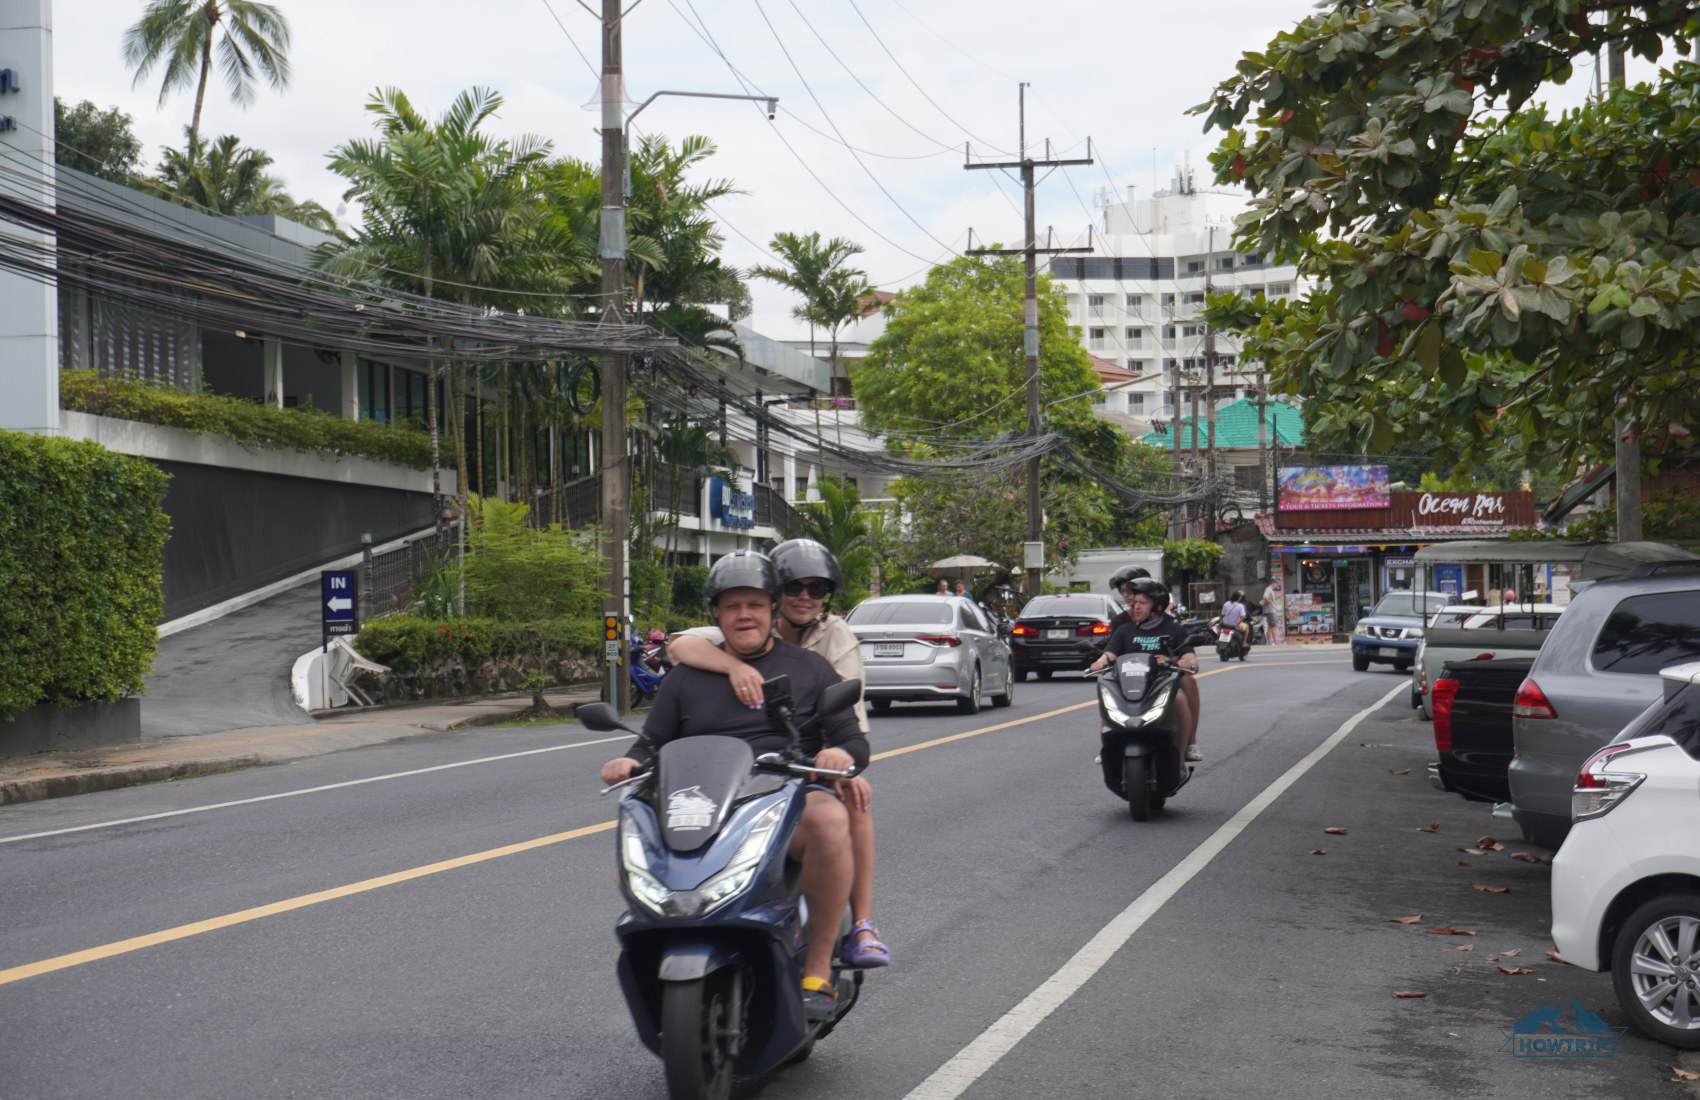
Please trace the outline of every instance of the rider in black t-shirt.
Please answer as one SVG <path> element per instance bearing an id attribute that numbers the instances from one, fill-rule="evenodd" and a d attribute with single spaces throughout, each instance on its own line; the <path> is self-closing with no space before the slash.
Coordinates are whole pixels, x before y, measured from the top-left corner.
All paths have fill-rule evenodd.
<path id="1" fill-rule="evenodd" d="M 1108 665 L 1113 658 L 1129 652 L 1150 652 L 1161 661 L 1173 661 L 1196 672 L 1197 660 L 1187 629 L 1164 613 L 1169 602 L 1167 589 L 1155 580 L 1145 578 L 1128 582 L 1123 588 L 1130 594 L 1129 609 L 1130 621 L 1116 628 L 1105 647 L 1104 653 L 1090 668 L 1097 671 Z M 1183 690 L 1177 697 L 1177 733 L 1187 761 L 1197 761 L 1203 758 L 1196 746 L 1197 710 Z M 1188 675 L 1182 683 L 1189 683 L 1194 678 Z"/>

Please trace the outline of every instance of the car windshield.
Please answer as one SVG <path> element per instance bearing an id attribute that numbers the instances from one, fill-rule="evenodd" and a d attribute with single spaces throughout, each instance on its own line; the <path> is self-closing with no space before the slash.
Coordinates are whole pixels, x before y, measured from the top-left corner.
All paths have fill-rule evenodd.
<path id="1" fill-rule="evenodd" d="M 1444 601 L 1433 594 L 1408 591 L 1399 591 L 1386 594 L 1374 609 L 1374 614 L 1379 615 L 1419 617 L 1444 605 Z"/>
<path id="2" fill-rule="evenodd" d="M 1065 596 L 1040 596 L 1031 600 L 1022 611 L 1022 618 L 1061 616 L 1073 616 L 1101 618 L 1107 615 L 1106 603 L 1101 597 Z"/>
<path id="3" fill-rule="evenodd" d="M 847 615 L 846 620 L 851 625 L 877 625 L 891 623 L 946 624 L 953 622 L 953 605 L 945 600 L 882 600 L 876 599 L 862 602 Z"/>

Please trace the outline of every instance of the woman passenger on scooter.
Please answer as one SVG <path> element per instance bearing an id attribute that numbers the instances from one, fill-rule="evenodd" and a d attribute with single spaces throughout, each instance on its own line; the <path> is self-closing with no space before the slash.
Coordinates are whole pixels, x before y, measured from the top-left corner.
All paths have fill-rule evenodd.
<path id="1" fill-rule="evenodd" d="M 1112 590 L 1130 606 L 1134 594 L 1129 582 L 1150 579 L 1150 573 L 1142 567 L 1129 565 L 1123 567 L 1112 574 L 1110 581 Z M 1187 703 L 1191 709 L 1191 720 L 1195 731 L 1201 714 L 1201 699 L 1195 678 L 1190 676 L 1183 679 L 1181 689 Z M 1112 634 L 1124 624 L 1132 621 L 1129 611 L 1125 610 L 1116 615 L 1109 623 Z M 1188 760 L 1202 760 L 1195 746 L 1190 746 Z M 1164 587 L 1164 607 L 1168 604 L 1167 591 Z M 1165 616 L 1171 622 L 1175 621 L 1172 616 Z"/>
<path id="2" fill-rule="evenodd" d="M 775 628 L 782 639 L 825 657 L 843 679 L 864 679 L 860 642 L 842 617 L 828 612 L 829 599 L 843 581 L 837 559 L 818 541 L 794 538 L 778 544 L 769 554 L 780 583 L 779 616 Z M 862 967 L 886 966 L 891 955 L 871 920 L 874 861 L 874 833 L 871 815 L 871 788 L 864 777 L 835 780 L 834 787 L 848 811 L 855 871 L 850 900 L 855 925 L 841 956 L 846 965 Z M 669 658 L 681 664 L 727 675 L 738 697 L 753 707 L 763 706 L 762 678 L 753 668 L 721 648 L 715 628 L 697 628 L 673 637 L 669 645 Z M 864 738 L 869 733 L 864 702 L 856 703 L 855 714 Z"/>
<path id="3" fill-rule="evenodd" d="M 1149 652 L 1160 662 L 1172 661 L 1189 670 L 1197 671 L 1197 660 L 1187 629 L 1164 613 L 1170 602 L 1167 587 L 1148 577 L 1127 582 L 1122 588 L 1128 597 L 1129 620 L 1113 632 L 1103 654 L 1090 666 L 1090 671 L 1102 670 L 1116 657 L 1129 652 Z M 1203 759 L 1196 745 L 1197 712 L 1188 693 L 1183 690 L 1177 700 L 1177 731 L 1186 760 L 1192 763 Z M 1183 678 L 1183 685 L 1193 682 L 1193 676 Z"/>

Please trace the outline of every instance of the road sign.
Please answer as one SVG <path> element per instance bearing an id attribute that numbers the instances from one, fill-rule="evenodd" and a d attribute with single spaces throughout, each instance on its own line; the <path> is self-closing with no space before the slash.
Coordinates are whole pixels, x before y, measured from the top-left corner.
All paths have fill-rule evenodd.
<path id="1" fill-rule="evenodd" d="M 339 635 L 354 635 L 359 632 L 358 609 L 358 573 L 353 570 L 321 570 L 321 609 L 322 633 L 324 638 Z"/>
<path id="2" fill-rule="evenodd" d="M 605 660 L 610 664 L 618 664 L 621 657 L 620 632 L 620 620 L 618 616 L 610 615 L 604 618 Z"/>

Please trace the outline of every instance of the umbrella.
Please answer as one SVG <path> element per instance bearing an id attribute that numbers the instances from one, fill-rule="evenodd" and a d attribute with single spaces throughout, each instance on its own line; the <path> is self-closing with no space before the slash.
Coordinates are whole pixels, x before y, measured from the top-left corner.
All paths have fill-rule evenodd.
<path id="1" fill-rule="evenodd" d="M 971 555 L 955 555 L 932 563 L 928 570 L 935 575 L 950 575 L 960 577 L 966 577 L 973 573 L 989 571 L 1003 571 L 1003 567 L 979 556 Z"/>

